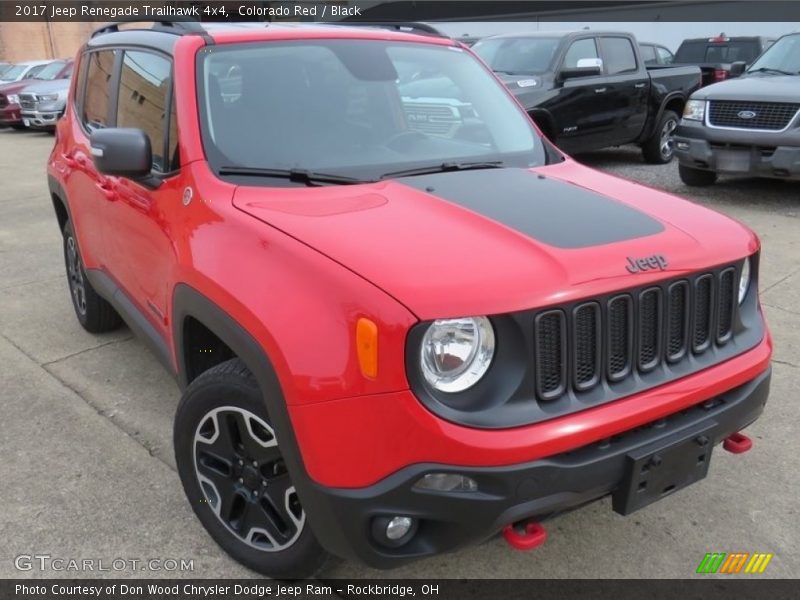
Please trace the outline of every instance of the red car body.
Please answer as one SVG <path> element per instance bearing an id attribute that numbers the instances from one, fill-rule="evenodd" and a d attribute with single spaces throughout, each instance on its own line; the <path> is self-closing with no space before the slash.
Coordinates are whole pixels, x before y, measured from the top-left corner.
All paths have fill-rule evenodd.
<path id="1" fill-rule="evenodd" d="M 428 549 L 384 550 L 348 538 L 367 537 L 360 520 L 348 525 L 338 508 L 357 505 L 359 498 L 383 497 L 388 506 L 424 516 L 426 508 L 413 503 L 400 507 L 388 491 L 406 470 L 432 464 L 476 474 L 556 458 L 688 411 L 768 377 L 772 343 L 754 296 L 751 300 L 759 332 L 757 341 L 718 363 L 606 402 L 518 426 L 484 427 L 444 417 L 419 399 L 407 369 L 409 335 L 418 323 L 464 315 L 502 315 L 561 305 L 658 284 L 759 256 L 759 240 L 747 227 L 701 206 L 641 185 L 595 171 L 568 158 L 528 171 L 530 178 L 597 194 L 650 217 L 662 226 L 658 233 L 590 247 L 558 247 L 533 238 L 463 206 L 394 179 L 352 186 L 277 188 L 234 184 L 217 176 L 208 163 L 198 123 L 196 58 L 208 40 L 189 34 L 173 43 L 174 76 L 181 170 L 153 189 L 133 180 L 100 175 L 93 164 L 90 137 L 79 124 L 74 103 L 69 101 L 47 168 L 59 223 L 72 220 L 87 271 L 110 298 L 122 299 L 136 316 L 126 319 L 148 339 L 183 387 L 199 374 L 187 322 L 200 321 L 238 355 L 267 357 L 284 400 L 269 411 L 297 452 L 291 463 L 302 500 L 322 544 L 339 555 L 359 558 L 375 566 L 389 566 L 437 551 L 449 550 L 538 511 L 522 497 L 542 479 L 519 480 L 518 492 L 476 532 L 450 532 Z M 212 32 L 213 44 L 321 38 L 391 39 L 421 44 L 453 44 L 450 40 L 369 30 L 274 28 Z M 358 361 L 356 331 L 360 317 L 374 321 L 378 334 L 377 377 L 366 377 Z M 562 508 L 609 492 L 613 482 L 593 485 L 592 494 L 564 482 Z M 759 414 L 767 393 L 763 389 L 756 406 L 713 435 L 716 442 L 745 426 Z M 667 255 L 669 267 L 629 272 L 629 258 Z M 445 228 L 451 249 L 472 249 L 469 262 L 443 251 L 438 235 Z M 267 371 L 260 369 L 259 379 L 269 385 Z M 75 76 L 71 98 L 81 80 Z"/>

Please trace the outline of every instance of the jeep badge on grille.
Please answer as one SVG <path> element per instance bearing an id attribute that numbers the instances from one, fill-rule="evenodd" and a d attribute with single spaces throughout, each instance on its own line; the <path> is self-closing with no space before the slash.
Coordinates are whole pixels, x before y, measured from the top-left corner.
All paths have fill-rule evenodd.
<path id="1" fill-rule="evenodd" d="M 646 257 L 639 258 L 627 257 L 628 263 L 625 268 L 631 273 L 636 273 L 654 269 L 665 270 L 668 265 L 668 260 L 662 255 L 657 254 Z"/>

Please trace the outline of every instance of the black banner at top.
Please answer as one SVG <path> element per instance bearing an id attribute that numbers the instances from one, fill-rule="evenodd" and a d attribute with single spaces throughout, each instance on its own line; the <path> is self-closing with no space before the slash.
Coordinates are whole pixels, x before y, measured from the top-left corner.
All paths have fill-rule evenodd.
<path id="1" fill-rule="evenodd" d="M 42 21 L 89 21 L 146 20 L 170 18 L 174 20 L 229 21 L 304 21 L 327 22 L 350 20 L 369 22 L 404 21 L 532 21 L 541 20 L 588 21 L 733 22 L 783 22 L 800 21 L 800 2 L 793 0 L 626 0 L 415 0 L 395 1 L 357 0 L 242 0 L 194 1 L 190 0 L 156 1 L 81 0 L 75 1 L 10 1 L 0 2 L 0 21 L 9 22 Z"/>

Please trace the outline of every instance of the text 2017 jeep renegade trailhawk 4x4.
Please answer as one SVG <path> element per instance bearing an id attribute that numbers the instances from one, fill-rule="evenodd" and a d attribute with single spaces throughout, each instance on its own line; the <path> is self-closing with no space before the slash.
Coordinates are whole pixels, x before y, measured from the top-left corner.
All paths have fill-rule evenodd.
<path id="1" fill-rule="evenodd" d="M 507 90 L 470 50 L 448 39 L 359 27 L 159 23 L 147 31 L 104 27 L 84 46 L 48 167 L 50 191 L 63 238 L 70 291 L 78 319 L 89 332 L 109 331 L 124 319 L 156 352 L 184 390 L 173 430 L 177 465 L 190 504 L 213 539 L 244 565 L 271 576 L 298 577 L 315 573 L 330 554 L 385 568 L 480 541 L 501 532 L 515 548 L 535 547 L 544 539 L 541 518 L 611 494 L 615 510 L 625 515 L 704 477 L 715 444 L 740 453 L 750 447 L 740 430 L 758 418 L 768 397 L 771 343 L 757 295 L 759 241 L 747 228 L 700 206 L 581 166 L 545 141 Z M 449 80 L 459 99 L 404 96 L 404 84 L 429 75 Z"/>

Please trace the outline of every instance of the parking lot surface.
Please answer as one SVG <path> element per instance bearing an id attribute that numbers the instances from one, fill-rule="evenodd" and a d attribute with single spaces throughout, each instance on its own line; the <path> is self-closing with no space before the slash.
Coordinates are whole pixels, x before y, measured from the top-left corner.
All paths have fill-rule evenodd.
<path id="1" fill-rule="evenodd" d="M 183 494 L 172 456 L 171 427 L 180 392 L 169 376 L 127 329 L 97 337 L 83 331 L 74 317 L 68 294 L 59 234 L 46 186 L 45 163 L 54 139 L 48 134 L 0 130 L 0 397 L 3 409 L 0 431 L 0 577 L 185 576 L 208 578 L 253 576 L 223 553 L 198 524 Z M 775 555 L 763 577 L 800 577 L 800 520 L 798 516 L 800 457 L 800 389 L 800 183 L 724 178 L 713 188 L 689 189 L 678 178 L 677 165 L 651 166 L 643 164 L 637 148 L 620 148 L 579 157 L 590 166 L 681 195 L 733 217 L 751 226 L 762 238 L 761 298 L 775 339 L 772 392 L 765 414 L 748 431 L 755 443 L 753 451 L 738 457 L 715 449 L 709 478 L 627 518 L 613 513 L 607 499 L 548 521 L 549 541 L 542 547 L 527 554 L 511 550 L 502 539 L 384 573 L 349 563 L 337 563 L 326 575 L 330 577 L 497 577 L 502 578 L 599 577 L 690 578 L 706 552 L 771 552 Z M 116 559 L 192 559 L 193 571 L 122 570 L 71 572 L 17 570 L 14 557 L 35 554 L 64 558 L 103 560 L 107 567 Z"/>

